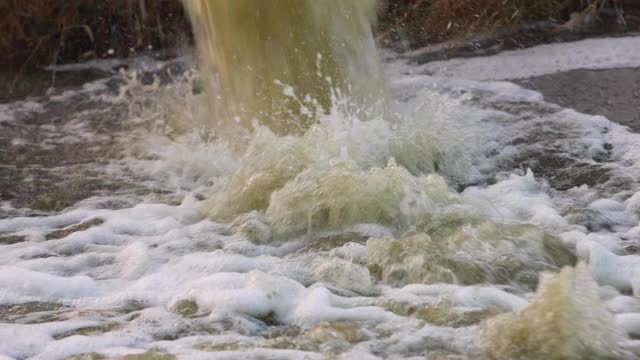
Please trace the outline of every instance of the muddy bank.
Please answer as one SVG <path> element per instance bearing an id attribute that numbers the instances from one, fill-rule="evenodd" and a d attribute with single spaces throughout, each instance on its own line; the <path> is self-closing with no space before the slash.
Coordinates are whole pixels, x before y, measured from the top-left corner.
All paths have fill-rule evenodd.
<path id="1" fill-rule="evenodd" d="M 622 68 L 618 69 L 594 70 L 577 70 L 561 73 L 545 75 L 522 80 L 515 80 L 514 82 L 524 87 L 541 92 L 547 101 L 588 114 L 605 116 L 610 120 L 627 126 L 635 132 L 640 132 L 640 68 Z"/>

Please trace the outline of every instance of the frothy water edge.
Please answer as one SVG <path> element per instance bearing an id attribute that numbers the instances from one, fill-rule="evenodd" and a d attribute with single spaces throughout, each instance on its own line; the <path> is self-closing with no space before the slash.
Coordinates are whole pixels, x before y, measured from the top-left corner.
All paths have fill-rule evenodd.
<path id="1" fill-rule="evenodd" d="M 119 177 L 124 171 L 175 195 L 181 205 L 146 203 L 120 209 L 108 209 L 108 198 L 88 200 L 56 216 L 0 219 L 0 233 L 25 236 L 28 241 L 3 246 L 0 301 L 5 305 L 38 302 L 56 305 L 5 320 L 40 324 L 2 324 L 0 352 L 13 357 L 61 358 L 80 352 L 97 352 L 110 356 L 149 351 L 170 353 L 187 358 L 233 357 L 244 351 L 281 358 L 338 356 L 412 356 L 424 354 L 474 354 L 484 350 L 499 358 L 534 348 L 549 351 L 632 357 L 623 353 L 639 345 L 624 334 L 639 334 L 637 290 L 636 275 L 640 262 L 634 252 L 638 231 L 638 136 L 601 117 L 584 115 L 542 102 L 540 95 L 508 83 L 476 82 L 411 75 L 392 78 L 398 121 L 392 124 L 380 119 L 364 122 L 334 111 L 302 136 L 277 137 L 264 128 L 248 139 L 250 151 L 240 156 L 223 143 L 202 141 L 207 135 L 156 132 L 142 145 L 125 141 L 131 156 L 111 162 L 107 170 Z M 113 102 L 156 103 L 130 110 L 127 121 L 171 125 L 171 116 L 197 117 L 192 81 L 144 86 L 132 78 Z M 615 181 L 559 191 L 517 164 L 528 154 L 548 154 L 549 149 L 577 162 L 568 164 L 605 169 Z M 513 349 L 491 341 L 502 328 L 539 332 L 541 337 Z M 590 274 L 601 287 L 594 286 L 584 268 L 565 270 L 532 298 L 539 272 L 576 264 L 575 258 L 589 262 Z M 538 326 L 529 319 L 544 319 L 535 310 L 547 306 L 564 314 Z M 54 230 L 88 222 L 101 219 L 55 239 L 46 238 Z M 583 344 L 599 331 L 612 336 L 593 346 Z M 563 340 L 557 346 L 545 334 Z M 562 325 L 560 336 L 550 330 Z M 224 222 L 208 221 L 207 214 Z"/>

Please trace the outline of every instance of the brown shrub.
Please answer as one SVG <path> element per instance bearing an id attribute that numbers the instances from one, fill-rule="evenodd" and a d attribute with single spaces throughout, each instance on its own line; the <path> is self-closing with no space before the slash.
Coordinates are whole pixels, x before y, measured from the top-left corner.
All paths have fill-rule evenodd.
<path id="1" fill-rule="evenodd" d="M 0 5 L 0 65 L 13 67 L 13 69 L 106 56 L 127 56 L 148 47 L 175 47 L 189 29 L 180 0 L 5 0 L 1 0 Z"/>
<path id="2" fill-rule="evenodd" d="M 400 41 L 406 41 L 410 47 L 421 46 L 435 43 L 454 38 L 464 37 L 470 34 L 480 32 L 490 32 L 498 28 L 513 27 L 523 23 L 553 18 L 561 22 L 567 20 L 572 12 L 585 11 L 591 8 L 599 8 L 610 3 L 615 0 L 456 0 L 389 0 L 383 8 L 380 22 L 378 39 L 383 42 L 389 44 Z"/>

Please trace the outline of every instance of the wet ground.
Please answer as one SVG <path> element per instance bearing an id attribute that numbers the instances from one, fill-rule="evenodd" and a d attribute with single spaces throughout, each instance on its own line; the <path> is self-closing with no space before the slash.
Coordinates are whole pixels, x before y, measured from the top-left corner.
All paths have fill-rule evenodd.
<path id="1" fill-rule="evenodd" d="M 513 81 L 524 87 L 541 92 L 547 101 L 566 107 L 572 108 L 584 113 L 604 116 L 611 120 L 626 126 L 636 132 L 640 132 L 640 68 L 623 68 L 619 69 L 593 70 L 577 70 L 554 74 L 545 75 L 528 79 Z"/>
<path id="2" fill-rule="evenodd" d="M 118 75 L 119 65 L 109 69 L 54 72 L 46 71 L 23 75 L 13 91 L 4 90 L 0 95 L 0 107 L 13 117 L 0 122 L 0 203 L 11 204 L 0 209 L 0 218 L 15 215 L 18 208 L 22 214 L 41 214 L 59 211 L 92 196 L 136 193 L 142 196 L 161 193 L 161 190 L 141 186 L 138 179 L 134 179 L 123 173 L 111 174 L 106 170 L 112 162 L 131 155 L 132 132 L 143 131 L 150 126 L 143 121 L 132 123 L 129 119 L 143 109 L 108 100 L 118 95 L 126 76 Z M 142 72 L 141 84 L 151 85 L 156 76 L 166 82 L 168 69 Z M 185 70 L 171 67 L 178 72 Z"/>

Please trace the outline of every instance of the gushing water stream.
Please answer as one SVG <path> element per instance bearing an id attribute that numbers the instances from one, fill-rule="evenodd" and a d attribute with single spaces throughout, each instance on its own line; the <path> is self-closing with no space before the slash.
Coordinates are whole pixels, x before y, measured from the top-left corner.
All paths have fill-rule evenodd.
<path id="1" fill-rule="evenodd" d="M 384 90 L 382 72 L 371 30 L 371 22 L 375 16 L 375 0 L 351 1 L 310 1 L 288 0 L 262 1 L 256 0 L 222 1 L 197 0 L 185 2 L 193 24 L 200 57 L 201 68 L 210 75 L 215 74 L 217 81 L 209 79 L 212 107 L 219 127 L 230 121 L 235 121 L 246 127 L 259 123 L 280 134 L 301 133 L 316 121 L 317 113 L 328 112 L 338 98 L 348 99 L 351 109 L 366 117 L 381 116 L 384 104 Z"/>

